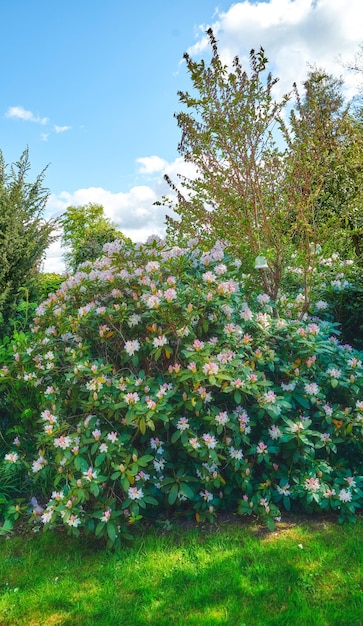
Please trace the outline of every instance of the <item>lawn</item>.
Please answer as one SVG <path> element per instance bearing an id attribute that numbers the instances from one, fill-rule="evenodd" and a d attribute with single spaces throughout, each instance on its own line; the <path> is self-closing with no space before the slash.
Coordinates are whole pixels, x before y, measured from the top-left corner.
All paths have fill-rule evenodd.
<path id="1" fill-rule="evenodd" d="M 222 520 L 214 526 L 196 526 L 141 529 L 134 543 L 116 552 L 108 552 L 95 543 L 70 538 L 59 532 L 0 538 L 0 624 L 22 626 L 95 625 L 100 626 L 270 626 L 361 626 L 363 622 L 363 517 L 353 525 L 339 525 L 328 517 L 311 520 L 290 518 L 278 524 L 275 531 L 269 532 L 256 523 L 247 523 L 239 518 Z"/>

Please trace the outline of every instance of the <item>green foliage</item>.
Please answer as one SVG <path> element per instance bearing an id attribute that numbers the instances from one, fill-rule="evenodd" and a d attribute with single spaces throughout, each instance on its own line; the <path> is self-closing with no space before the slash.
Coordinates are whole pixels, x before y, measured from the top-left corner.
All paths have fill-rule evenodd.
<path id="1" fill-rule="evenodd" d="M 301 97 L 295 85 L 295 105 L 290 114 L 288 126 L 282 124 L 283 135 L 288 146 L 286 154 L 287 175 L 284 184 L 288 192 L 287 200 L 294 205 L 301 204 L 300 221 L 309 220 L 310 236 L 315 233 L 315 241 L 329 245 L 332 229 L 335 233 L 334 250 L 337 251 L 337 244 L 340 237 L 345 244 L 349 241 L 350 254 L 354 252 L 359 260 L 362 256 L 362 237 L 363 231 L 362 210 L 362 172 L 363 148 L 361 123 L 351 114 L 349 106 L 344 104 L 343 91 L 343 81 L 319 69 L 312 69 L 304 86 L 304 93 Z"/>
<path id="2" fill-rule="evenodd" d="M 10 172 L 8 172 L 3 157 L 0 151 L 0 313 L 5 321 L 0 332 L 3 336 L 8 329 L 8 323 L 15 310 L 21 287 L 31 288 L 46 250 L 53 239 L 52 234 L 55 227 L 55 220 L 45 220 L 43 216 L 49 193 L 43 185 L 45 170 L 40 174 L 32 184 L 26 180 L 30 167 L 28 150 L 25 150 L 18 161 L 10 167 Z"/>
<path id="3" fill-rule="evenodd" d="M 239 263 L 218 244 L 207 254 L 192 242 L 188 248 L 169 247 L 156 238 L 145 244 L 109 243 L 104 256 L 93 265 L 87 262 L 38 308 L 30 341 L 19 345 L 12 368 L 1 373 L 32 387 L 38 395 L 38 413 L 31 432 L 23 433 L 5 455 L 4 466 L 28 472 L 27 501 L 34 495 L 45 509 L 39 517 L 46 528 L 62 523 L 69 531 L 79 535 L 80 527 L 115 546 L 130 533 L 130 528 L 141 516 L 156 517 L 172 511 L 212 522 L 217 512 L 225 510 L 257 515 L 272 529 L 281 510 L 339 511 L 341 521 L 354 518 L 355 511 L 362 507 L 363 379 L 362 355 L 337 341 L 334 324 L 316 317 L 297 321 L 304 299 L 302 291 L 292 298 L 284 294 L 276 304 L 265 293 L 246 293 Z M 315 303 L 317 314 L 323 305 Z"/>
<path id="4" fill-rule="evenodd" d="M 71 271 L 75 271 L 79 265 L 86 261 L 93 261 L 101 255 L 104 244 L 124 237 L 104 214 L 103 206 L 94 203 L 90 203 L 82 206 L 69 206 L 60 220 L 63 230 L 62 244 L 70 249 L 64 255 L 67 266 Z"/>

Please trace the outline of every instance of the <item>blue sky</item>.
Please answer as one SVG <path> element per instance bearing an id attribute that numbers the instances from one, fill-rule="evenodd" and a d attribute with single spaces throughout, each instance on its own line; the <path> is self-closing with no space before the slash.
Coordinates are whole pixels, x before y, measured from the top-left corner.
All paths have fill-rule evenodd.
<path id="1" fill-rule="evenodd" d="M 134 239 L 143 239 L 153 231 L 162 235 L 165 211 L 152 205 L 166 190 L 162 177 L 166 171 L 173 177 L 186 170 L 176 151 L 180 135 L 173 114 L 180 109 L 176 92 L 191 87 L 181 58 L 186 49 L 194 56 L 208 56 L 208 48 L 204 36 L 207 26 L 212 25 L 219 41 L 221 53 L 227 62 L 236 54 L 246 59 L 251 47 L 263 45 L 284 90 L 304 79 L 309 61 L 346 78 L 349 96 L 357 88 L 357 77 L 346 73 L 341 61 L 352 59 L 363 39 L 361 32 L 361 0 L 281 0 L 232 2 L 224 0 L 140 0 L 132 3 L 122 0 L 62 0 L 14 0 L 0 3 L 1 36 L 0 41 L 2 64 L 0 99 L 0 148 L 7 163 L 15 162 L 28 145 L 32 167 L 30 179 L 49 164 L 45 181 L 51 192 L 47 213 L 52 216 L 60 214 L 69 204 L 84 204 L 93 200 L 104 205 L 106 214 Z M 63 270 L 59 242 L 49 251 L 46 270 Z"/>

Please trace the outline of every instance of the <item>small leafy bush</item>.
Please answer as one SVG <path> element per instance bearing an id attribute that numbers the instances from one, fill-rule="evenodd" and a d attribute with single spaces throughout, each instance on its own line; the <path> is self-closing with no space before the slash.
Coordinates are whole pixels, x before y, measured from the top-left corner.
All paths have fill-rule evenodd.
<path id="1" fill-rule="evenodd" d="M 104 256 L 94 263 L 86 263 L 37 309 L 30 342 L 15 348 L 13 367 L 2 371 L 2 376 L 28 384 L 36 391 L 40 408 L 31 433 L 22 431 L 5 455 L 2 472 L 27 471 L 27 511 L 31 497 L 30 517 L 48 528 L 61 523 L 76 535 L 82 528 L 114 545 L 129 535 L 133 523 L 142 517 L 162 519 L 171 512 L 212 521 L 218 511 L 238 510 L 242 514 L 257 514 L 271 529 L 282 510 L 339 511 L 341 521 L 352 518 L 362 504 L 363 367 L 361 354 L 349 346 L 338 343 L 335 324 L 317 317 L 296 320 L 300 299 L 280 298 L 280 318 L 266 293 L 247 298 L 240 262 L 230 257 L 218 243 L 210 252 L 203 252 L 193 240 L 185 249 L 169 246 L 155 237 L 145 244 L 135 246 L 123 241 L 106 244 Z M 7 521 L 14 514 L 14 508 L 7 513 Z"/>

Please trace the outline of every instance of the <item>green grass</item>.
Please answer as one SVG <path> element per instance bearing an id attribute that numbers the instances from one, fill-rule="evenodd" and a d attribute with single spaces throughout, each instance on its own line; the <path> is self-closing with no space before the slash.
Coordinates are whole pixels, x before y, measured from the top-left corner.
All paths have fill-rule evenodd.
<path id="1" fill-rule="evenodd" d="M 169 532 L 158 530 L 146 530 L 137 537 L 135 543 L 115 553 L 107 552 L 96 545 L 66 537 L 62 532 L 0 538 L 0 624 L 22 626 L 96 625 L 101 626 L 271 626 L 363 626 L 363 518 L 355 524 L 341 526 L 331 521 L 322 521 L 279 524 L 275 532 L 262 531 L 257 525 L 234 521 L 209 528 L 173 529 Z"/>

